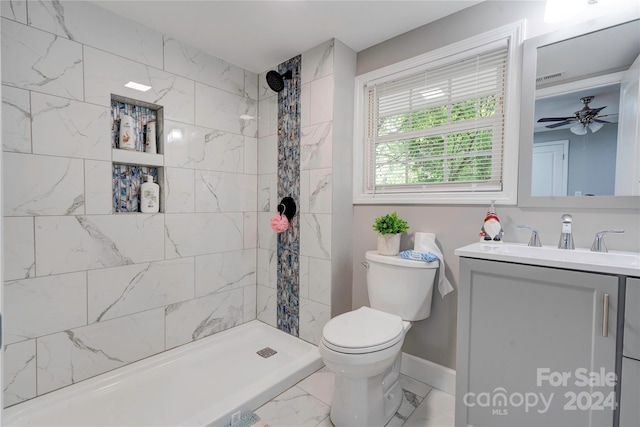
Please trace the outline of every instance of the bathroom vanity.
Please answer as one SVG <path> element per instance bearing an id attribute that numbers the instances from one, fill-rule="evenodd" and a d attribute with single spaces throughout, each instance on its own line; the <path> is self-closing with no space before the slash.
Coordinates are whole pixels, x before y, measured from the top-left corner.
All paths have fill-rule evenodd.
<path id="1" fill-rule="evenodd" d="M 458 306 L 456 409 L 456 426 L 625 426 L 626 419 L 638 421 L 638 392 L 636 384 L 640 382 L 637 366 L 628 361 L 622 379 L 622 394 L 617 379 L 623 373 L 624 295 L 637 299 L 639 294 L 627 293 L 629 288 L 636 290 L 640 285 L 640 255 L 632 253 L 595 253 L 579 249 L 573 251 L 547 247 L 537 248 L 524 245 L 476 243 L 454 251 L 460 258 L 460 282 Z M 622 417 L 616 409 L 618 401 L 625 407 Z"/>

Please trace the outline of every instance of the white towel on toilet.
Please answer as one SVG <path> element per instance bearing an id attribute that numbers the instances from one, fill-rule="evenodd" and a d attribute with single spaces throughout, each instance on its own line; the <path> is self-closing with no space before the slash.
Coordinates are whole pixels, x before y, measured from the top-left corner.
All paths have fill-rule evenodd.
<path id="1" fill-rule="evenodd" d="M 454 290 L 454 288 L 445 276 L 445 268 L 444 257 L 441 251 L 438 247 L 435 241 L 435 234 L 431 233 L 417 232 L 415 233 L 414 248 L 415 251 L 426 252 L 430 252 L 434 254 L 439 258 L 440 264 L 438 271 L 438 290 L 442 297 L 443 297 Z"/>

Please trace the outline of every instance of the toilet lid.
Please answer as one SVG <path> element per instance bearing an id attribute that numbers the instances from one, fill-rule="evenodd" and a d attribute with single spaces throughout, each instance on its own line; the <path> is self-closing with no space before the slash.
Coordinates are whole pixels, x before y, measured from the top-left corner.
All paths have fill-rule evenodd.
<path id="1" fill-rule="evenodd" d="M 366 307 L 362 307 L 356 310 L 340 315 L 330 320 L 323 328 L 323 342 L 330 348 L 336 351 L 347 353 L 363 353 L 381 350 L 390 347 L 404 338 L 404 325 L 402 317 Z"/>

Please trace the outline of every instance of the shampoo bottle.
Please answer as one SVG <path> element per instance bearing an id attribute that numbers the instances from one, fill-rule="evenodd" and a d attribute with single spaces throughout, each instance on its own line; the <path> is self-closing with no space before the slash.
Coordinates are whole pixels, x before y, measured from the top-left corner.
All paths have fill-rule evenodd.
<path id="1" fill-rule="evenodd" d="M 142 183 L 141 186 L 140 196 L 141 200 L 140 207 L 141 212 L 146 213 L 155 213 L 159 212 L 159 185 L 153 182 L 153 176 L 147 174 L 146 178 L 146 182 Z"/>
<path id="2" fill-rule="evenodd" d="M 150 120 L 146 125 L 146 133 L 145 148 L 145 152 L 150 153 L 157 153 L 156 134 L 156 124 L 155 120 Z"/>
<path id="3" fill-rule="evenodd" d="M 120 120 L 119 141 L 119 148 L 129 150 L 136 150 L 136 135 L 133 118 L 129 115 L 125 114 L 122 115 Z"/>

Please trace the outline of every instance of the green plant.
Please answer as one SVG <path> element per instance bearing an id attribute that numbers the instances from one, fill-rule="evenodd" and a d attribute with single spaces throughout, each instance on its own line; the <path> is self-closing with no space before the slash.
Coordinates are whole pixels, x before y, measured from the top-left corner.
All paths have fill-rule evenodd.
<path id="1" fill-rule="evenodd" d="M 408 223 L 402 219 L 398 217 L 394 211 L 393 213 L 389 214 L 376 218 L 373 227 L 373 229 L 381 234 L 396 234 L 406 232 L 409 228 Z"/>

